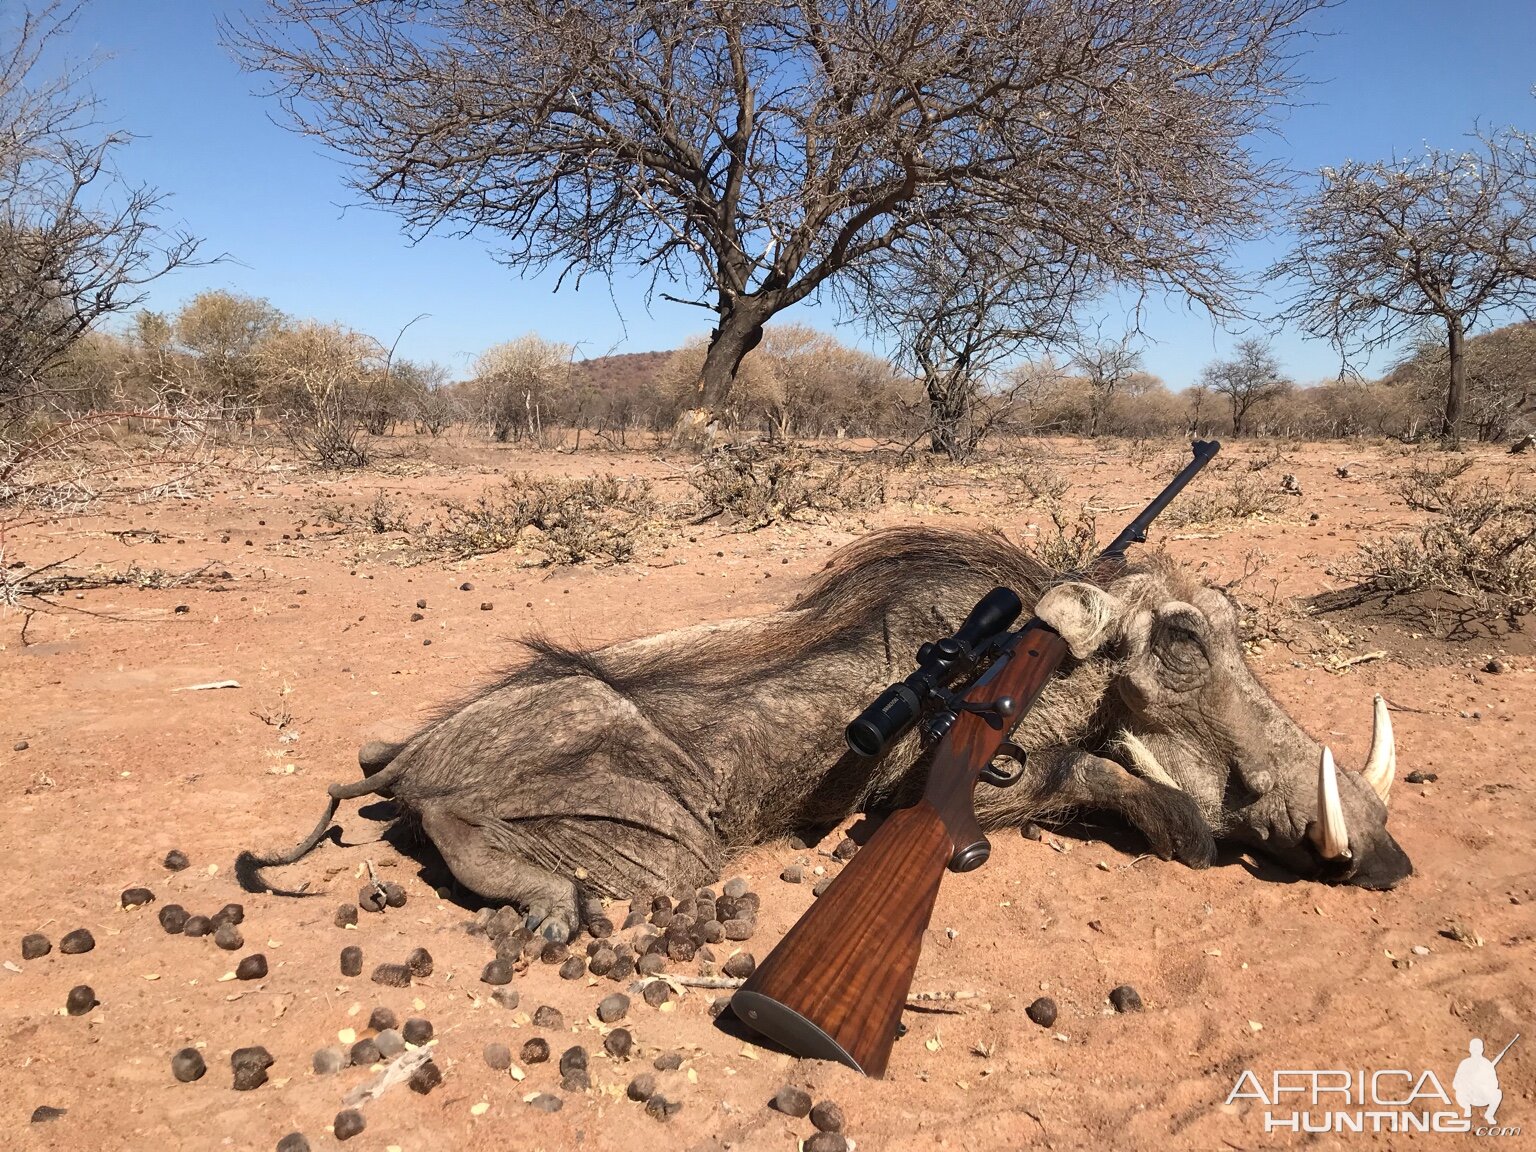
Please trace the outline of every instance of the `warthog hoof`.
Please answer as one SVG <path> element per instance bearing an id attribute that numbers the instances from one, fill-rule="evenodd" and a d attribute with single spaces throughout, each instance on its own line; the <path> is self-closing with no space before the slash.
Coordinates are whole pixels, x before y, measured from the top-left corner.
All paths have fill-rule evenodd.
<path id="1" fill-rule="evenodd" d="M 1197 804 L 1188 794 L 1156 783 L 1144 782 L 1146 786 L 1137 803 L 1127 815 L 1146 839 L 1153 853 L 1165 860 L 1176 860 L 1198 870 L 1207 868 L 1215 861 L 1216 845 L 1212 831 Z"/>

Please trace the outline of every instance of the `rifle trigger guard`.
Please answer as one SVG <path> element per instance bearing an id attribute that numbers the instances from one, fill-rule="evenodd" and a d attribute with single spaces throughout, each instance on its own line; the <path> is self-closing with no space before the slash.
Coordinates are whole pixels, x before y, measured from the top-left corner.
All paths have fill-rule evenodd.
<path id="1" fill-rule="evenodd" d="M 997 757 L 1006 757 L 1015 761 L 1017 766 L 1010 772 L 1000 768 L 995 761 L 989 763 L 980 771 L 980 779 L 984 782 L 999 788 L 1011 787 L 1019 782 L 1027 766 L 1027 751 L 1011 741 L 1005 741 L 999 746 Z"/>

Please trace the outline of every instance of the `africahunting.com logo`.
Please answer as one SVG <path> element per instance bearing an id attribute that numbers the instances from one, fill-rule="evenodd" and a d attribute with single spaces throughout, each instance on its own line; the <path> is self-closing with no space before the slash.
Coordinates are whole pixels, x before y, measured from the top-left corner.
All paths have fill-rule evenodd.
<path id="1" fill-rule="evenodd" d="M 1241 1072 L 1225 1103 L 1249 1101 L 1263 1107 L 1264 1132 L 1287 1131 L 1298 1133 L 1465 1133 L 1481 1136 L 1513 1136 L 1521 1134 L 1521 1127 L 1498 1124 L 1498 1112 L 1503 1099 L 1496 1066 L 1520 1037 L 1517 1033 L 1492 1059 L 1486 1058 L 1482 1039 L 1473 1038 L 1452 1079 L 1449 1094 L 1434 1070 L 1380 1069 L 1276 1069 L 1266 1081 L 1250 1069 Z"/>

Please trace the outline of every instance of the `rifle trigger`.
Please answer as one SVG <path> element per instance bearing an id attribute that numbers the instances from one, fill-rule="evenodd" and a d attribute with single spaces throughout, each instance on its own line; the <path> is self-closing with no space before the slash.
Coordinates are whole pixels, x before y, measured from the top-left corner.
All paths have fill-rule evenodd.
<path id="1" fill-rule="evenodd" d="M 999 767 L 995 759 L 984 767 L 979 774 L 981 780 L 995 787 L 1004 788 L 1017 784 L 1023 775 L 1027 764 L 1027 751 L 1009 740 L 1004 740 L 998 749 L 997 757 L 1004 757 L 1014 760 L 1017 766 L 1010 772 Z"/>

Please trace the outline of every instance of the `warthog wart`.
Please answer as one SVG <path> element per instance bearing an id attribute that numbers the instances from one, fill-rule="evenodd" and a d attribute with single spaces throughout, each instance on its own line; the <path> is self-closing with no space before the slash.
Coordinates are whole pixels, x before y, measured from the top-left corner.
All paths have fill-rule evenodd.
<path id="1" fill-rule="evenodd" d="M 979 597 L 998 583 L 1012 588 L 1067 639 L 1073 655 L 1013 736 L 1029 754 L 1025 778 L 1011 789 L 980 785 L 975 800 L 982 825 L 992 829 L 1099 808 L 1117 812 L 1138 829 L 1157 855 L 1203 869 L 1213 861 L 1218 839 L 1256 848 L 1303 876 L 1388 889 L 1412 872 L 1408 858 L 1386 830 L 1387 800 L 1395 764 L 1389 716 L 1378 698 L 1376 740 L 1366 772 L 1338 774 L 1330 756 L 1267 695 L 1244 661 L 1229 599 L 1162 558 L 1153 557 L 1101 586 L 1064 580 L 997 534 L 906 527 L 876 533 L 843 549 L 790 608 L 765 616 L 692 627 L 589 651 L 532 640 L 528 662 L 445 710 L 403 744 L 369 744 L 360 754 L 365 780 L 331 787 L 328 810 L 310 838 L 289 853 L 241 856 L 241 878 L 260 886 L 259 868 L 295 862 L 324 836 L 340 799 L 389 794 L 419 823 L 459 882 L 486 899 L 514 903 L 552 939 L 575 933 L 588 897 L 679 891 L 715 879 L 731 851 L 809 829 L 828 829 L 857 811 L 899 805 L 917 798 L 926 761 L 918 735 L 908 736 L 880 761 L 859 757 L 843 745 L 843 725 L 885 685 L 906 673 L 918 644 L 953 630 Z"/>

